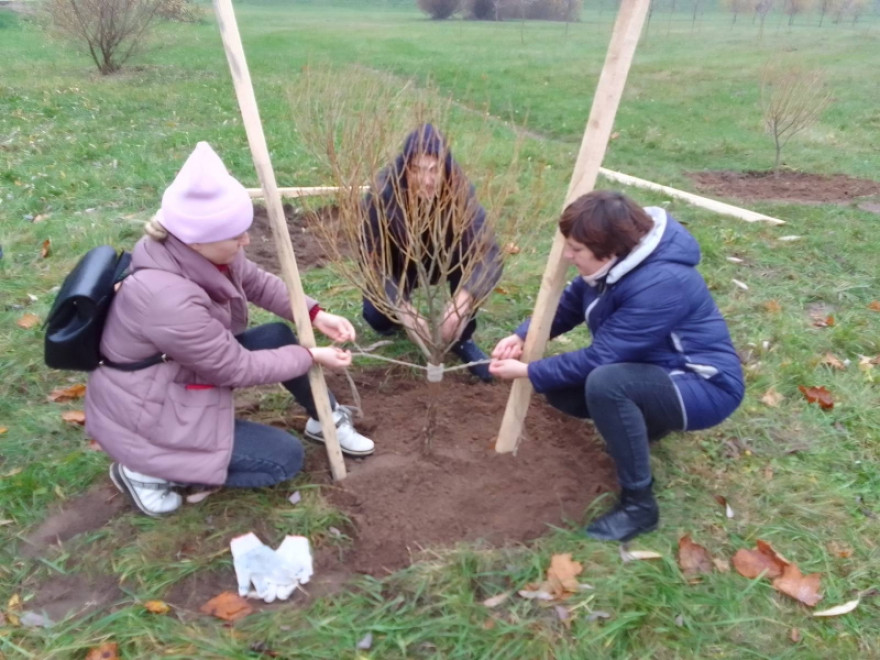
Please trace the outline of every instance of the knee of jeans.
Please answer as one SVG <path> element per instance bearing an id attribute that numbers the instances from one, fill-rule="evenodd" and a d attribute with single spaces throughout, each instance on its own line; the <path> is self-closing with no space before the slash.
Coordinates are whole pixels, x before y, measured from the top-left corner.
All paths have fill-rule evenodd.
<path id="1" fill-rule="evenodd" d="M 267 337 L 267 341 L 276 346 L 283 346 L 297 343 L 296 337 L 289 325 L 283 322 L 275 322 L 264 325 Z"/>
<path id="2" fill-rule="evenodd" d="M 586 398 L 591 408 L 594 402 L 606 401 L 618 397 L 623 392 L 620 387 L 621 381 L 620 377 L 622 365 L 613 364 L 599 366 L 591 372 L 586 381 Z"/>
<path id="3" fill-rule="evenodd" d="M 301 442 L 295 436 L 291 436 L 291 441 L 285 448 L 285 452 L 281 455 L 277 457 L 284 474 L 283 480 L 290 479 L 301 471 L 304 460 L 304 450 Z"/>

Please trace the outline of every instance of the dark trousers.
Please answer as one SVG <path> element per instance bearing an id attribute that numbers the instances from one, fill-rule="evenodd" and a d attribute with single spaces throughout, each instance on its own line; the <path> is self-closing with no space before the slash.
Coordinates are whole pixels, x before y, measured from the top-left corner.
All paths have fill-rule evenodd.
<path id="1" fill-rule="evenodd" d="M 300 471 L 303 463 L 303 448 L 299 439 L 286 431 L 270 426 L 243 420 L 235 420 L 233 448 L 225 486 L 250 488 L 269 486 L 291 478 Z M 250 351 L 269 349 L 298 343 L 295 335 L 287 323 L 277 322 L 252 328 L 237 336 L 238 341 Z M 307 374 L 281 383 L 307 411 L 310 416 L 317 418 L 317 412 Z M 335 399 L 331 393 L 331 409 L 336 407 Z"/>
<path id="2" fill-rule="evenodd" d="M 649 453 L 649 444 L 670 432 L 683 430 L 684 416 L 679 395 L 668 373 L 658 366 L 634 363 L 622 363 L 597 367 L 588 377 L 584 387 L 573 387 L 545 392 L 548 403 L 572 416 L 592 419 L 615 463 L 619 482 L 622 488 L 637 489 L 650 485 L 652 480 Z"/>
<path id="3" fill-rule="evenodd" d="M 370 301 L 364 296 L 362 314 L 366 322 L 379 334 L 388 334 L 400 327 L 399 323 L 385 315 Z M 470 339 L 474 333 L 477 325 L 475 315 L 477 310 L 473 309 L 471 318 L 465 326 L 459 339 L 460 343 Z M 451 294 L 454 296 L 458 290 L 461 277 L 460 271 L 455 271 L 449 275 L 448 280 Z M 415 286 L 415 282 L 406 281 L 402 294 L 404 298 L 409 299 L 411 291 Z"/>

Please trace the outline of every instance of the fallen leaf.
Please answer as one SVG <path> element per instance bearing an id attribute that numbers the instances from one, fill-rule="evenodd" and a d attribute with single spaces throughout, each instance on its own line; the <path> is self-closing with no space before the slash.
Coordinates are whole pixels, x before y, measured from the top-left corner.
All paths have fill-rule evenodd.
<path id="1" fill-rule="evenodd" d="M 368 650 L 371 648 L 373 641 L 373 636 L 371 632 L 368 632 L 357 642 L 356 647 L 359 650 Z"/>
<path id="2" fill-rule="evenodd" d="M 799 384 L 798 389 L 802 392 L 808 403 L 818 403 L 823 410 L 831 410 L 834 406 L 834 401 L 830 392 L 823 386 L 818 386 L 806 387 Z"/>
<path id="3" fill-rule="evenodd" d="M 770 407 L 778 407 L 781 401 L 785 399 L 784 395 L 775 390 L 775 388 L 771 387 L 764 394 L 761 398 L 761 402 Z"/>
<path id="4" fill-rule="evenodd" d="M 554 554 L 551 558 L 551 564 L 547 571 L 547 580 L 551 585 L 551 590 L 559 593 L 560 597 L 566 593 L 573 593 L 579 590 L 579 583 L 576 578 L 583 570 L 582 565 L 578 562 L 572 560 L 570 552 L 561 554 Z"/>
<path id="5" fill-rule="evenodd" d="M 828 609 L 813 613 L 813 617 L 828 617 L 839 616 L 850 612 L 856 609 L 860 602 L 860 599 L 856 599 L 848 602 Z"/>
<path id="6" fill-rule="evenodd" d="M 541 585 L 529 584 L 526 588 L 518 591 L 518 595 L 523 598 L 531 600 L 535 599 L 540 600 L 554 600 L 555 596 L 545 589 L 540 589 Z"/>
<path id="7" fill-rule="evenodd" d="M 26 313 L 15 322 L 20 327 L 26 329 L 30 329 L 34 327 L 40 323 L 40 320 L 38 316 L 32 313 Z"/>
<path id="8" fill-rule="evenodd" d="M 616 131 L 612 133 L 611 132 L 609 139 L 612 140 L 619 138 L 620 134 L 620 132 Z"/>
<path id="9" fill-rule="evenodd" d="M 9 428 L 5 427 L 0 427 L 0 435 L 1 435 L 7 432 Z"/>
<path id="10" fill-rule="evenodd" d="M 80 425 L 84 425 L 85 421 L 85 415 L 84 411 L 76 410 L 70 411 L 65 411 L 61 413 L 61 418 L 66 422 L 71 424 Z"/>
<path id="11" fill-rule="evenodd" d="M 620 556 L 624 563 L 632 561 L 647 560 L 662 559 L 662 555 L 654 551 L 636 550 L 628 550 L 625 546 L 625 544 L 621 544 L 620 549 Z"/>
<path id="12" fill-rule="evenodd" d="M 52 402 L 64 402 L 78 399 L 84 397 L 86 390 L 86 386 L 83 384 L 77 384 L 64 388 L 58 388 L 52 391 L 48 397 L 48 400 Z"/>
<path id="13" fill-rule="evenodd" d="M 870 303 L 869 302 L 868 309 L 869 309 L 876 312 L 880 312 L 880 301 L 876 300 L 875 300 Z"/>
<path id="14" fill-rule="evenodd" d="M 723 507 L 725 508 L 725 514 L 728 519 L 732 519 L 735 515 L 733 509 L 729 504 L 726 498 L 722 495 L 716 494 L 715 497 L 716 501 Z"/>
<path id="15" fill-rule="evenodd" d="M 833 327 L 835 324 L 835 320 L 833 315 L 829 315 L 823 318 L 816 318 L 813 323 L 813 326 L 818 327 Z"/>
<path id="16" fill-rule="evenodd" d="M 512 242 L 511 242 L 504 245 L 503 251 L 507 254 L 514 255 L 518 254 L 521 250 L 519 246 Z"/>
<path id="17" fill-rule="evenodd" d="M 500 295 L 506 295 L 509 293 L 508 290 L 501 286 L 496 286 L 498 287 L 495 287 L 494 291 Z"/>
<path id="18" fill-rule="evenodd" d="M 87 449 L 91 451 L 99 451 L 99 452 L 103 451 L 103 448 L 98 444 L 96 440 L 92 439 L 88 442 L 87 447 Z"/>
<path id="19" fill-rule="evenodd" d="M 712 559 L 709 553 L 705 547 L 694 542 L 688 533 L 680 538 L 678 547 L 679 549 L 678 562 L 684 576 L 689 579 L 705 573 L 711 573 L 713 569 Z"/>
<path id="20" fill-rule="evenodd" d="M 253 610 L 252 606 L 243 598 L 234 592 L 223 592 L 206 602 L 200 607 L 200 611 L 223 620 L 230 621 L 235 621 L 249 615 Z"/>
<path id="21" fill-rule="evenodd" d="M 797 241 L 801 239 L 801 236 L 795 235 L 785 235 L 787 236 L 783 236 L 778 239 L 779 241 L 788 242 Z"/>
<path id="22" fill-rule="evenodd" d="M 712 561 L 717 570 L 722 573 L 728 573 L 730 570 L 730 563 L 728 560 L 721 558 L 714 558 Z"/>
<path id="23" fill-rule="evenodd" d="M 488 608 L 492 608 L 496 607 L 501 604 L 509 598 L 511 592 L 503 592 L 501 593 L 486 599 L 481 603 Z"/>
<path id="24" fill-rule="evenodd" d="M 38 214 L 33 218 L 32 223 L 38 223 L 52 216 L 50 215 L 52 214 Z"/>
<path id="25" fill-rule="evenodd" d="M 27 628 L 44 627 L 50 627 L 53 623 L 49 618 L 42 614 L 36 613 L 37 612 L 25 611 L 20 617 L 20 625 Z"/>
<path id="26" fill-rule="evenodd" d="M 749 290 L 749 289 L 748 285 L 741 281 L 736 279 L 732 279 L 733 284 L 740 288 L 744 290 Z"/>
<path id="27" fill-rule="evenodd" d="M 732 263 L 744 263 L 744 260 L 741 258 L 733 256 L 729 256 L 725 258 L 727 259 L 726 260 Z"/>
<path id="28" fill-rule="evenodd" d="M 46 259 L 50 255 L 51 251 L 51 244 L 49 238 L 43 241 L 41 248 L 41 258 Z"/>
<path id="29" fill-rule="evenodd" d="M 840 558 L 848 558 L 852 555 L 853 549 L 847 545 L 836 541 L 832 541 L 827 544 L 828 551 Z"/>
<path id="30" fill-rule="evenodd" d="M 157 600 L 152 600 L 144 602 L 144 608 L 149 612 L 155 614 L 163 615 L 168 613 L 171 609 L 169 605 L 163 601 Z"/>
<path id="31" fill-rule="evenodd" d="M 782 308 L 780 303 L 776 300 L 769 300 L 764 303 L 765 310 L 769 313 L 775 314 L 780 312 Z"/>
<path id="32" fill-rule="evenodd" d="M 792 642 L 796 643 L 800 642 L 802 637 L 800 631 L 796 628 L 792 628 L 789 636 Z"/>
<path id="33" fill-rule="evenodd" d="M 88 650 L 85 660 L 119 660 L 117 643 L 113 642 L 106 642 L 96 647 L 93 647 Z"/>
<path id="34" fill-rule="evenodd" d="M 294 493 L 289 496 L 288 501 L 293 505 L 295 505 L 301 502 L 301 495 L 299 491 L 295 491 Z"/>
<path id="35" fill-rule="evenodd" d="M 773 580 L 772 586 L 779 591 L 810 607 L 815 606 L 822 597 L 819 593 L 820 574 L 815 573 L 804 576 L 796 565 L 790 564 L 785 567 L 782 575 Z"/>
<path id="36" fill-rule="evenodd" d="M 838 370 L 845 370 L 845 364 L 838 358 L 831 353 L 829 351 L 820 361 L 820 363 L 831 367 Z"/>
<path id="37" fill-rule="evenodd" d="M 553 607 L 558 619 L 564 624 L 566 628 L 570 628 L 571 624 L 571 614 L 568 608 L 561 605 L 557 605 Z"/>
<path id="38" fill-rule="evenodd" d="M 732 559 L 732 564 L 739 574 L 749 579 L 753 579 L 763 574 L 770 579 L 782 576 L 784 568 L 790 563 L 776 553 L 770 544 L 758 539 L 755 550 L 741 549 L 736 552 Z"/>
<path id="39" fill-rule="evenodd" d="M 683 615 L 680 614 L 675 617 L 674 621 L 677 627 L 683 627 L 684 625 L 684 619 Z"/>

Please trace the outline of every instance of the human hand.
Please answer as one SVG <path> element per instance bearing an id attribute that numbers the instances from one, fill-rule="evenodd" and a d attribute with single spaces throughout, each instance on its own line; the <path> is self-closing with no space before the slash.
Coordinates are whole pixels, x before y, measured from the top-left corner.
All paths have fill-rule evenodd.
<path id="1" fill-rule="evenodd" d="M 470 317 L 473 298 L 467 291 L 460 291 L 453 300 L 448 303 L 444 311 L 443 318 L 441 325 L 441 336 L 443 341 L 448 343 L 458 339 L 462 332 Z"/>
<path id="2" fill-rule="evenodd" d="M 296 567 L 288 563 L 272 549 L 264 545 L 255 534 L 249 533 L 233 539 L 230 544 L 238 586 L 238 594 L 243 597 L 256 597 L 270 603 L 277 599 L 284 600 L 288 598 L 299 582 L 299 572 Z"/>
<path id="3" fill-rule="evenodd" d="M 528 364 L 514 359 L 493 359 L 489 365 L 489 371 L 492 375 L 502 379 L 508 380 L 528 377 Z"/>
<path id="4" fill-rule="evenodd" d="M 315 362 L 330 369 L 343 369 L 349 366 L 352 360 L 351 352 L 347 350 L 332 346 L 326 347 L 317 347 L 309 349 Z"/>
<path id="5" fill-rule="evenodd" d="M 524 340 L 514 333 L 498 342 L 492 352 L 491 357 L 497 360 L 518 359 L 523 355 Z"/>
<path id="6" fill-rule="evenodd" d="M 429 340 L 432 336 L 426 319 L 420 315 L 409 301 L 400 304 L 398 311 L 398 315 L 401 325 L 409 332 L 424 340 Z"/>
<path id="7" fill-rule="evenodd" d="M 320 310 L 312 322 L 313 327 L 320 331 L 334 342 L 347 342 L 356 340 L 356 333 L 354 328 L 350 321 L 344 317 Z"/>

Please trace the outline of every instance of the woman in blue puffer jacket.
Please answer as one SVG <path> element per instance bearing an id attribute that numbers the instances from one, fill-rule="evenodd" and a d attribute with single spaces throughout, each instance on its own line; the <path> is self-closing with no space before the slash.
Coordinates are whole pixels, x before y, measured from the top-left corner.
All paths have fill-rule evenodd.
<path id="1" fill-rule="evenodd" d="M 580 272 L 563 293 L 550 330 L 551 338 L 567 332 L 584 320 L 592 334 L 592 343 L 584 348 L 526 363 L 520 360 L 529 322 L 523 323 L 514 334 L 500 341 L 492 352 L 491 374 L 506 379 L 528 377 L 537 392 L 545 394 L 550 404 L 574 416 L 592 419 L 616 465 L 622 495 L 616 507 L 590 524 L 585 533 L 596 539 L 625 541 L 656 528 L 660 517 L 652 486 L 648 444 L 672 431 L 703 429 L 718 424 L 732 414 L 745 395 L 742 370 L 726 324 L 697 268 L 701 254 L 696 240 L 661 207 L 642 208 L 621 193 L 597 190 L 575 200 L 564 211 L 558 224 L 565 239 L 564 257 Z"/>

